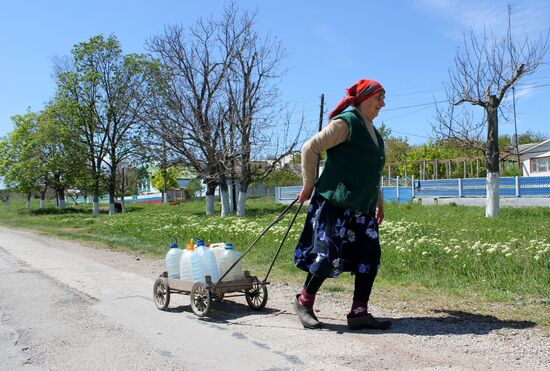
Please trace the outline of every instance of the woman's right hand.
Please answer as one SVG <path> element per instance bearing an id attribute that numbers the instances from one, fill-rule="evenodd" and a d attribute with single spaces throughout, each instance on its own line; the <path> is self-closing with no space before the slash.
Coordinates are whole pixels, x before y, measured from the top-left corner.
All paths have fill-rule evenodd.
<path id="1" fill-rule="evenodd" d="M 297 202 L 302 203 L 310 199 L 313 191 L 313 187 L 311 186 L 303 186 L 302 190 L 301 190 L 297 196 Z"/>

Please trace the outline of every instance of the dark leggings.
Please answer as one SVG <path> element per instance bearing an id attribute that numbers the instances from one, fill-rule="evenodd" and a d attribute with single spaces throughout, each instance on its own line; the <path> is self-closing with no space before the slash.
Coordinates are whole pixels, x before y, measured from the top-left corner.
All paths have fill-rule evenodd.
<path id="1" fill-rule="evenodd" d="M 359 273 L 355 274 L 355 278 L 354 293 L 353 300 L 361 302 L 368 302 L 374 281 L 377 274 L 377 269 L 371 269 L 365 273 Z M 308 273 L 304 286 L 305 291 L 309 294 L 315 295 L 321 286 L 325 279 L 315 276 L 310 273 Z"/>

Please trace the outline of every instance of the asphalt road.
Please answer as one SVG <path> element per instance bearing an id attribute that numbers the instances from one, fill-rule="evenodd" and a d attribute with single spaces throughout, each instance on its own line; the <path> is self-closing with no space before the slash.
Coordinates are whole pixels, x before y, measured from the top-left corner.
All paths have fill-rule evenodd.
<path id="1" fill-rule="evenodd" d="M 68 370 L 97 369 L 137 370 L 198 369 L 204 370 L 241 369 L 293 368 L 292 360 L 246 338 L 211 326 L 195 317 L 192 313 L 162 312 L 157 310 L 152 301 L 152 280 L 130 273 L 118 270 L 75 253 L 57 248 L 35 236 L 11 232 L 0 227 L 0 360 L 0 369 L 10 370 L 25 369 L 64 369 Z"/>
<path id="2" fill-rule="evenodd" d="M 222 303 L 213 303 L 209 319 L 201 320 L 191 312 L 188 295 L 172 295 L 169 311 L 158 311 L 152 300 L 152 289 L 155 278 L 165 269 L 163 259 L 150 259 L 136 254 L 113 251 L 93 246 L 0 227 L 0 370 L 319 370 L 407 369 L 440 370 L 550 370 L 550 341 L 533 323 L 436 308 L 429 314 L 410 313 L 396 302 L 391 310 L 369 305 L 375 316 L 392 319 L 393 325 L 388 331 L 350 331 L 346 326 L 345 317 L 351 301 L 350 294 L 321 291 L 316 303 L 317 316 L 325 324 L 323 330 L 304 330 L 292 310 L 292 298 L 298 287 L 274 283 L 268 287 L 269 299 L 266 308 L 258 312 L 250 310 L 242 298 L 226 298 Z"/>

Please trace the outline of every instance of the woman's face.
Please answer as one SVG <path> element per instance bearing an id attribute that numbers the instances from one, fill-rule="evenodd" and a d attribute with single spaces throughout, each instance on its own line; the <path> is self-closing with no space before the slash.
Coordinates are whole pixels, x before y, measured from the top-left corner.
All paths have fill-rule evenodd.
<path id="1" fill-rule="evenodd" d="M 373 96 L 369 98 L 364 101 L 359 105 L 359 109 L 361 112 L 367 119 L 372 120 L 377 116 L 381 108 L 385 106 L 385 101 L 384 103 L 385 95 L 385 91 L 381 90 Z"/>

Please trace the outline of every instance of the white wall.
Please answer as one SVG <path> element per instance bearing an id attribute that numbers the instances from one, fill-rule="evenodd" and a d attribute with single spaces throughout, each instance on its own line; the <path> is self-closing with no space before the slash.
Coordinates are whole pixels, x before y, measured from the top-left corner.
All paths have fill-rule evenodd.
<path id="1" fill-rule="evenodd" d="M 531 159 L 533 158 L 550 157 L 550 145 L 544 145 L 533 149 L 533 152 L 528 152 L 521 155 L 522 159 L 523 176 L 550 176 L 550 170 L 545 172 L 541 172 L 531 173 Z"/>

